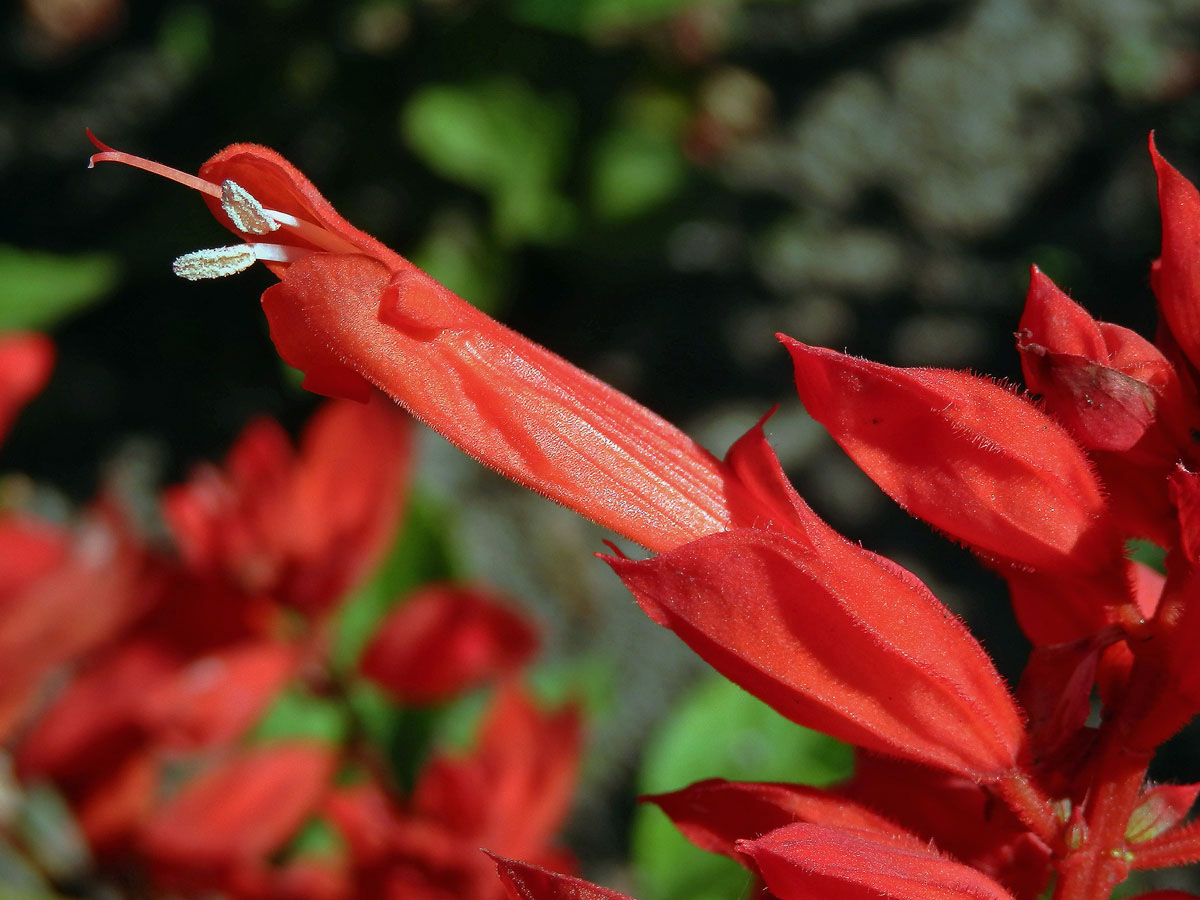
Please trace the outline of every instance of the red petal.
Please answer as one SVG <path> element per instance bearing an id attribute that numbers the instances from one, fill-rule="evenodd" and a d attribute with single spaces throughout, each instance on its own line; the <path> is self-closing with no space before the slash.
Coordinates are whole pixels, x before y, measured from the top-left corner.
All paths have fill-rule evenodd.
<path id="1" fill-rule="evenodd" d="M 262 642 L 239 646 L 192 660 L 170 680 L 147 694 L 140 718 L 147 730 L 172 747 L 192 750 L 212 748 L 230 743 L 254 724 L 293 672 L 298 662 L 298 653 L 294 648 L 280 643 Z"/>
<path id="2" fill-rule="evenodd" d="M 654 559 L 639 562 L 607 559 L 652 619 L 669 628 L 723 674 L 793 720 L 859 745 L 945 767 L 983 781 L 998 778 L 1013 767 L 1024 739 L 1021 719 L 1000 677 L 976 641 L 911 573 L 846 541 L 828 528 L 806 548 L 781 535 L 746 528 L 705 538 Z"/>
<path id="3" fill-rule="evenodd" d="M 381 686 L 403 704 L 424 704 L 442 701 L 523 666 L 537 650 L 538 636 L 530 623 L 493 592 L 481 587 L 460 587 L 452 585 L 428 585 L 406 600 L 383 621 L 364 653 L 360 666 L 361 672 Z"/>
<path id="4" fill-rule="evenodd" d="M 1111 572 L 1095 576 L 1060 575 L 1052 572 L 1033 572 L 1011 569 L 1002 572 L 1009 589 L 1010 600 L 1021 628 L 1036 646 L 1056 645 L 1082 640 L 1106 627 L 1109 623 L 1109 607 L 1131 600 L 1128 581 L 1117 574 L 1129 569 L 1124 561 L 1116 561 Z"/>
<path id="5" fill-rule="evenodd" d="M 19 410 L 43 389 L 49 377 L 54 361 L 55 351 L 53 343 L 43 335 L 10 333 L 0 338 L 0 442 L 2 442 Z"/>
<path id="6" fill-rule="evenodd" d="M 1064 745 L 1084 726 L 1091 712 L 1091 696 L 1103 643 L 1096 641 L 1080 641 L 1075 643 L 1035 647 L 1022 674 L 1017 696 L 1030 719 L 1028 727 L 1031 751 L 1035 759 L 1044 760 Z"/>
<path id="7" fill-rule="evenodd" d="M 153 566 L 142 548 L 134 543 L 124 524 L 101 513 L 76 533 L 67 557 L 60 564 L 7 597 L 0 595 L 0 611 L 4 624 L 0 637 L 0 739 L 15 725 L 26 703 L 41 680 L 57 667 L 99 647 L 146 610 L 155 600 L 161 583 Z"/>
<path id="8" fill-rule="evenodd" d="M 249 593 L 265 592 L 309 614 L 319 614 L 335 604 L 377 561 L 392 534 L 403 503 L 410 457 L 410 421 L 388 401 L 377 395 L 368 404 L 330 401 L 317 410 L 305 429 L 299 453 L 295 453 L 280 426 L 263 420 L 249 425 L 230 452 L 224 472 L 206 466 L 197 470 L 190 481 L 165 493 L 163 506 L 191 568 L 223 573 Z"/>
<path id="9" fill-rule="evenodd" d="M 1037 267 L 1033 265 L 1024 309 L 1019 324 L 1018 336 L 1028 335 L 1031 339 L 1060 353 L 1077 356 L 1096 361 L 1107 359 L 1107 348 L 1098 323 L 1080 306 L 1071 300 Z M 1025 374 L 1029 382 L 1028 368 Z M 1022 365 L 1027 364 L 1023 356 Z"/>
<path id="10" fill-rule="evenodd" d="M 868 475 L 908 511 L 986 555 L 1022 565 L 1065 573 L 1094 573 L 1122 556 L 1118 537 L 1107 518 L 1102 488 L 1083 452 L 1059 425 L 1028 401 L 987 379 L 949 370 L 893 368 L 782 338 L 795 361 L 798 389 L 806 407 Z"/>
<path id="11" fill-rule="evenodd" d="M 412 799 L 412 811 L 416 817 L 433 821 L 477 847 L 483 844 L 500 852 L 534 858 L 545 853 L 568 810 L 576 780 L 582 741 L 579 712 L 574 706 L 552 712 L 541 712 L 522 691 L 508 686 L 498 693 L 485 720 L 476 748 L 464 757 L 437 756 L 421 773 Z"/>
<path id="12" fill-rule="evenodd" d="M 855 775 L 842 789 L 846 796 L 881 813 L 930 844 L 1002 883 L 1017 897 L 1030 900 L 1041 896 L 1050 877 L 1051 850 L 1028 832 L 1025 826 L 986 789 L 961 777 L 926 767 L 859 751 L 856 755 Z"/>
<path id="13" fill-rule="evenodd" d="M 305 367 L 322 358 L 324 367 L 350 366 L 464 451 L 520 484 L 541 493 L 650 548 L 660 550 L 724 528 L 731 519 L 729 494 L 739 490 L 724 465 L 672 426 L 608 386 L 479 312 L 406 264 L 395 271 L 369 257 L 316 254 L 291 264 L 281 283 L 269 290 L 263 299 L 284 359 Z M 413 299 L 415 326 L 395 327 L 404 318 L 389 304 L 388 324 L 380 320 L 380 307 L 390 287 L 402 309 Z M 435 331 L 424 324 L 430 316 L 449 326 Z M 428 309 L 430 296 L 438 297 L 439 309 Z"/>
<path id="14" fill-rule="evenodd" d="M 971 868 L 948 859 L 929 849 L 916 848 L 906 842 L 893 842 L 876 833 L 797 823 L 778 830 L 756 841 L 741 841 L 739 849 L 753 858 L 772 893 L 782 900 L 809 900 L 815 896 L 827 900 L 877 900 L 880 896 L 902 900 L 1011 900 L 1011 895 L 993 880 Z"/>
<path id="15" fill-rule="evenodd" d="M 14 595 L 64 563 L 70 548 L 70 535 L 60 527 L 29 517 L 9 513 L 0 516 L 0 611 Z"/>
<path id="16" fill-rule="evenodd" d="M 97 772 L 83 785 L 70 785 L 67 791 L 75 816 L 93 854 L 103 859 L 107 857 L 120 858 L 126 856 L 139 828 L 153 808 L 160 772 L 159 760 L 151 748 L 135 748 L 118 760 L 112 761 L 103 771 Z"/>
<path id="17" fill-rule="evenodd" d="M 303 742 L 259 747 L 234 758 L 188 783 L 178 796 L 157 811 L 144 830 L 141 842 L 144 852 L 165 883 L 183 889 L 189 884 L 212 885 L 214 878 L 242 861 L 260 859 L 280 848 L 318 805 L 334 770 L 335 757 L 329 748 Z"/>
<path id="18" fill-rule="evenodd" d="M 372 237 L 356 229 L 342 218 L 304 175 L 275 151 L 259 145 L 234 144 L 219 152 L 203 164 L 199 171 L 200 178 L 218 185 L 227 179 L 232 180 L 245 189 L 265 208 L 283 212 L 316 224 L 366 254 L 393 263 L 401 258 Z M 219 199 L 204 194 L 203 199 L 216 219 L 241 239 L 246 235 L 235 227 L 224 211 Z M 290 230 L 287 239 L 289 244 L 318 248 Z"/>
<path id="19" fill-rule="evenodd" d="M 639 799 L 658 805 L 688 840 L 703 850 L 724 855 L 739 861 L 743 858 L 734 845 L 741 840 L 758 838 L 778 828 L 798 822 L 864 829 L 898 837 L 906 834 L 898 826 L 862 805 L 837 794 L 802 785 L 771 783 L 742 783 L 710 778 L 673 793 L 646 796 Z M 923 845 L 921 839 L 912 837 L 916 846 Z"/>
<path id="20" fill-rule="evenodd" d="M 496 863 L 498 873 L 510 900 L 633 900 L 627 895 L 592 884 L 581 879 L 555 873 L 526 863 L 491 854 Z"/>
<path id="21" fill-rule="evenodd" d="M 1170 475 L 1170 497 L 1178 512 L 1178 538 L 1180 547 L 1189 564 L 1196 565 L 1200 562 L 1200 474 L 1188 471 L 1181 464 Z"/>
<path id="22" fill-rule="evenodd" d="M 140 716 L 148 692 L 173 675 L 178 665 L 176 660 L 148 642 L 129 642 L 116 648 L 77 676 L 21 744 L 17 759 L 18 770 L 24 778 L 40 776 L 66 781 L 85 778 L 96 772 L 104 772 L 132 748 L 143 743 L 145 735 L 140 726 Z"/>
<path id="23" fill-rule="evenodd" d="M 1176 341 L 1193 365 L 1200 365 L 1200 261 L 1194 249 L 1200 244 L 1200 196 L 1193 185 L 1159 155 L 1151 134 L 1150 151 L 1158 179 L 1158 191 L 1163 233 L 1161 256 L 1157 263 L 1154 284 L 1160 311 Z"/>

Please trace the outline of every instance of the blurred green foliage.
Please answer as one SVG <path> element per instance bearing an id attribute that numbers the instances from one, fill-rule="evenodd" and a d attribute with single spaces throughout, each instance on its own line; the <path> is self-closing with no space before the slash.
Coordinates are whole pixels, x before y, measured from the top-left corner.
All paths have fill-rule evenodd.
<path id="1" fill-rule="evenodd" d="M 408 102 L 401 116 L 401 130 L 408 143 L 429 167 L 445 177 L 484 192 L 490 196 L 495 230 L 502 242 L 553 242 L 565 238 L 573 226 L 574 212 L 569 201 L 556 190 L 568 157 L 573 128 L 574 112 L 564 98 L 540 95 L 518 80 L 490 79 L 471 86 L 435 85 L 420 88 Z"/>
<path id="2" fill-rule="evenodd" d="M 0 331 L 21 329 L 34 330 L 49 330 L 69 316 L 77 313 L 108 295 L 116 286 L 120 272 L 119 262 L 110 254 L 61 255 L 9 246 L 0 246 Z"/>

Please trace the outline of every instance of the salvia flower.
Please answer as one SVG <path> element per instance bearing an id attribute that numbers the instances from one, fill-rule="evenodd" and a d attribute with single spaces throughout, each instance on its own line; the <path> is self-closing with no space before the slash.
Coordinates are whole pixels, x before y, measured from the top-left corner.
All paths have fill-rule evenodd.
<path id="1" fill-rule="evenodd" d="M 181 256 L 175 270 L 186 278 L 230 275 L 261 261 L 281 280 L 262 295 L 275 345 L 315 392 L 362 400 L 376 386 L 478 460 L 658 553 L 648 560 L 606 559 L 651 618 L 674 631 L 716 669 L 790 718 L 857 745 L 860 760 L 851 782 L 822 791 L 798 786 L 704 782 L 654 799 L 694 843 L 742 862 L 759 899 L 892 897 L 907 900 L 1035 900 L 1053 883 L 1053 900 L 1101 900 L 1132 870 L 1200 861 L 1200 827 L 1185 822 L 1194 789 L 1148 785 L 1145 777 L 1153 751 L 1199 711 L 1200 462 L 1195 451 L 1200 417 L 1200 194 L 1153 150 L 1164 222 L 1163 251 L 1152 278 L 1164 322 L 1154 342 L 1092 318 L 1035 270 L 1017 341 L 1032 397 L 978 375 L 940 369 L 891 367 L 785 338 L 802 402 L 859 466 L 905 509 L 972 550 L 1007 581 L 1018 620 L 1036 647 L 1015 699 L 978 643 L 911 572 L 834 532 L 791 488 L 758 423 L 720 460 L 633 401 L 490 319 L 340 217 L 291 164 L 265 148 L 238 144 L 214 156 L 193 176 L 99 145 L 93 160 L 128 163 L 193 187 L 240 244 Z M 546 860 L 495 858 L 509 898 L 617 900 L 623 895 L 556 872 Z M 1167 550 L 1165 578 L 1126 559 L 1125 544 L 1146 536 Z M 444 815 L 470 817 L 451 803 L 468 772 L 451 767 L 429 783 Z M 377 859 L 382 850 L 359 828 L 360 856 Z M 421 874 L 388 870 L 411 892 Z"/>

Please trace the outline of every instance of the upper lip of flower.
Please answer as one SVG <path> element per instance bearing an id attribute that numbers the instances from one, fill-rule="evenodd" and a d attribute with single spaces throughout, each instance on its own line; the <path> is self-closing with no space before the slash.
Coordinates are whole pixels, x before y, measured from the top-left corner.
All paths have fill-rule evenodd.
<path id="1" fill-rule="evenodd" d="M 244 244 L 204 249 L 182 255 L 173 262 L 175 275 L 191 280 L 222 277 L 243 271 L 258 261 L 288 264 L 315 252 L 362 253 L 362 249 L 349 240 L 316 223 L 284 211 L 266 208 L 249 190 L 229 178 L 219 184 L 165 165 L 112 148 L 98 139 L 89 129 L 88 137 L 99 150 L 89 158 L 89 168 L 97 162 L 118 162 L 164 177 L 216 199 L 230 222 L 245 239 Z M 276 232 L 300 239 L 298 243 L 255 241 L 254 237 Z"/>

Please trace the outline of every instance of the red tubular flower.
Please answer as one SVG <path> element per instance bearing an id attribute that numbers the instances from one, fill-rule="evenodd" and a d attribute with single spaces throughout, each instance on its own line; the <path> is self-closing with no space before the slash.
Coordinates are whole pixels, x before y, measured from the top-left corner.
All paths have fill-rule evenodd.
<path id="1" fill-rule="evenodd" d="M 943 767 L 980 781 L 997 781 L 1016 767 L 1024 739 L 1021 717 L 989 659 L 969 633 L 912 574 L 842 538 L 826 526 L 822 535 L 813 527 L 807 547 L 785 535 L 753 529 L 740 529 L 707 537 L 650 560 L 607 559 L 650 617 L 671 629 L 717 670 L 792 720 L 855 744 Z"/>
<path id="2" fill-rule="evenodd" d="M 383 621 L 364 652 L 360 665 L 361 672 L 401 703 L 413 705 L 441 702 L 494 678 L 516 672 L 537 652 L 538 638 L 531 624 L 488 588 L 437 584 L 425 586 L 408 598 Z"/>
<path id="3" fill-rule="evenodd" d="M 878 833 L 805 824 L 797 824 L 776 830 L 758 840 L 741 842 L 738 847 L 755 861 L 771 893 L 781 900 L 808 900 L 814 896 L 827 900 L 877 900 L 880 896 L 903 900 L 1012 900 L 1011 895 L 993 880 L 974 869 L 943 856 L 930 848 L 916 847 L 905 841 L 894 841 Z"/>
<path id="4" fill-rule="evenodd" d="M 1087 457 L 1061 427 L 1024 398 L 986 378 L 950 370 L 893 368 L 781 337 L 795 362 L 797 387 L 808 412 L 823 424 L 856 463 L 905 509 L 990 558 L 1058 573 L 1092 574 L 1121 556 L 1121 545 L 1107 517 L 1103 491 Z"/>
<path id="5" fill-rule="evenodd" d="M 410 432 L 408 420 L 381 397 L 365 404 L 331 401 L 318 410 L 306 426 L 298 454 L 278 424 L 265 419 L 248 426 L 229 453 L 224 471 L 208 466 L 198 467 L 190 481 L 164 493 L 164 512 L 178 539 L 184 559 L 191 568 L 225 575 L 249 593 L 264 592 L 309 614 L 320 614 L 343 597 L 346 591 L 374 565 L 393 532 L 402 506 L 409 468 Z"/>
<path id="6" fill-rule="evenodd" d="M 741 494 L 722 463 L 679 430 L 614 389 L 476 310 L 397 254 L 345 222 L 302 174 L 272 150 L 252 145 L 233 145 L 204 163 L 196 177 L 96 144 L 101 149 L 91 160 L 122 162 L 165 176 L 202 192 L 215 217 L 247 244 L 187 255 L 176 261 L 176 272 L 190 278 L 228 275 L 261 261 L 282 280 L 262 295 L 274 342 L 285 360 L 306 373 L 305 386 L 319 393 L 362 400 L 372 383 L 464 451 L 508 477 L 653 550 L 666 549 L 730 526 Z"/>
<path id="7" fill-rule="evenodd" d="M 38 334 L 9 333 L 0 337 L 0 443 L 2 443 L 12 423 L 20 409 L 43 389 L 49 377 L 54 360 L 54 346 L 48 338 Z"/>

